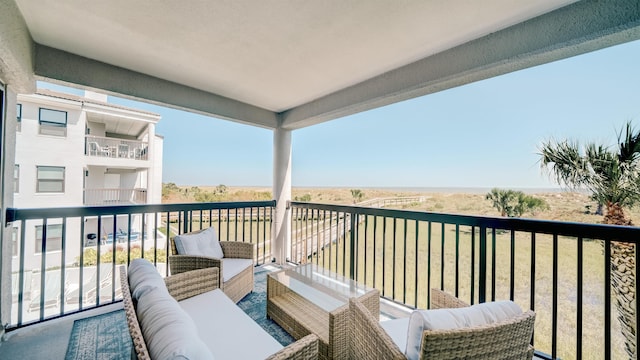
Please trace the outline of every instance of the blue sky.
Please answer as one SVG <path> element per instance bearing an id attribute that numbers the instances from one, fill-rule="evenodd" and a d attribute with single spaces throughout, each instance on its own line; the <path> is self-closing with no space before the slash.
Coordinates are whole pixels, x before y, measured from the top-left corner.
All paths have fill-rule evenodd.
<path id="1" fill-rule="evenodd" d="M 615 145 L 616 133 L 630 119 L 640 128 L 640 40 L 572 58 L 508 74 L 294 131 L 292 137 L 292 182 L 294 187 L 332 186 L 347 187 L 471 187 L 545 188 L 558 186 L 539 168 L 538 144 L 550 138 L 598 142 Z M 272 186 L 272 131 L 139 102 L 109 97 L 110 102 L 157 112 L 163 116 L 155 132 L 164 136 L 163 181 L 182 185 Z M 49 84 L 39 85 L 57 90 L 62 88 Z"/>

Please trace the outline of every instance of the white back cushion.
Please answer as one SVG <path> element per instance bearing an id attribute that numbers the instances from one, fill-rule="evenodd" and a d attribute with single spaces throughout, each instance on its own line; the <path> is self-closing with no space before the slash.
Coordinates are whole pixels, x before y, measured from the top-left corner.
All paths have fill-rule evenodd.
<path id="1" fill-rule="evenodd" d="M 137 303 L 136 311 L 148 350 L 152 359 L 213 359 L 213 355 L 199 337 L 197 329 L 190 316 L 185 313 L 175 300 L 167 292 L 157 288 L 152 288 L 141 295 Z"/>
<path id="2" fill-rule="evenodd" d="M 224 257 L 223 251 L 218 240 L 215 228 L 211 227 L 198 233 L 190 234 L 177 235 L 174 240 L 178 254 L 183 255 L 190 255 L 211 257 L 220 259 Z"/>
<path id="3" fill-rule="evenodd" d="M 128 278 L 132 299 L 137 301 L 144 292 L 156 287 L 162 289 L 166 292 L 166 284 L 154 265 L 146 259 L 133 259 L 128 268 Z"/>
<path id="4" fill-rule="evenodd" d="M 405 354 L 409 360 L 414 360 L 419 359 L 423 330 L 450 330 L 491 324 L 503 321 L 523 313 L 518 305 L 511 301 L 499 301 L 479 304 L 468 307 L 449 309 L 421 310 L 417 310 L 412 313 L 409 319 L 409 323 L 407 333 L 407 340 Z"/>

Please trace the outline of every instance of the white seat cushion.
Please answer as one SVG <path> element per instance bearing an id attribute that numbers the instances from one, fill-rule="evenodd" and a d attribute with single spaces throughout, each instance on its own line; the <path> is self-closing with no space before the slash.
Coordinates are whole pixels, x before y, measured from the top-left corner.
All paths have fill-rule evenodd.
<path id="1" fill-rule="evenodd" d="M 411 313 L 409 321 L 405 354 L 409 360 L 417 360 L 419 357 L 422 338 L 422 334 L 424 330 L 450 330 L 491 324 L 503 321 L 523 313 L 518 305 L 510 301 L 499 301 L 479 304 L 468 307 L 451 309 L 417 310 Z"/>
<path id="2" fill-rule="evenodd" d="M 151 357 L 153 359 L 214 359 L 210 350 L 203 342 L 192 319 L 165 290 L 155 287 L 141 294 L 137 304 L 136 311 L 140 324 L 141 329 Z"/>
<path id="3" fill-rule="evenodd" d="M 247 268 L 253 266 L 253 259 L 231 258 L 223 258 L 222 263 L 223 273 L 221 274 L 223 282 L 226 282 Z"/>
<path id="4" fill-rule="evenodd" d="M 404 351 L 406 348 L 408 327 L 409 323 L 409 317 L 403 318 L 383 321 L 379 323 L 383 329 L 391 338 L 401 351 Z"/>
<path id="5" fill-rule="evenodd" d="M 224 254 L 221 246 L 218 240 L 215 228 L 211 227 L 198 233 L 190 234 L 177 235 L 174 240 L 178 254 L 183 255 L 205 256 L 220 259 L 224 257 Z"/>
<path id="6" fill-rule="evenodd" d="M 178 302 L 185 312 L 191 316 L 203 342 L 207 345 L 217 360 L 232 359 L 264 359 L 282 349 L 284 347 L 272 337 L 228 298 L 219 288 Z"/>

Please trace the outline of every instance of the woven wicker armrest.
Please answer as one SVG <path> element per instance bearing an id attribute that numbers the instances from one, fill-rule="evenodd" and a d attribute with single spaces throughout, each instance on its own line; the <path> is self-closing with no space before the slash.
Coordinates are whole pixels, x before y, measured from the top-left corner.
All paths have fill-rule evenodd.
<path id="1" fill-rule="evenodd" d="M 499 323 L 468 328 L 451 330 L 424 330 L 422 337 L 420 359 L 492 359 L 496 358 L 507 359 L 531 359 L 533 352 L 530 345 L 535 319 L 535 313 L 530 310 L 518 316 Z"/>
<path id="2" fill-rule="evenodd" d="M 178 301 L 217 289 L 219 282 L 219 269 L 215 267 L 214 267 L 190 271 L 167 277 L 165 281 L 169 293 Z"/>
<path id="3" fill-rule="evenodd" d="M 221 260 L 219 259 L 201 256 L 185 255 L 170 255 L 169 258 L 169 262 L 170 270 L 172 275 L 183 273 L 183 272 L 195 270 L 212 267 L 216 267 L 221 268 Z"/>
<path id="4" fill-rule="evenodd" d="M 461 300 L 456 297 L 436 288 L 431 288 L 431 309 L 449 308 L 453 308 L 468 307 L 469 304 Z"/>
<path id="5" fill-rule="evenodd" d="M 219 241 L 222 248 L 225 258 L 236 258 L 253 259 L 255 251 L 255 244 L 247 243 L 232 241 Z"/>
<path id="6" fill-rule="evenodd" d="M 407 359 L 404 354 L 393 341 L 380 325 L 377 316 L 373 314 L 366 308 L 364 304 L 352 297 L 349 302 L 350 319 L 349 336 L 349 342 L 350 358 L 367 360 L 382 359 Z"/>
<path id="7" fill-rule="evenodd" d="M 319 358 L 319 340 L 318 336 L 314 334 L 310 334 L 291 344 L 267 358 L 266 360 L 303 360 L 312 359 L 314 360 Z"/>

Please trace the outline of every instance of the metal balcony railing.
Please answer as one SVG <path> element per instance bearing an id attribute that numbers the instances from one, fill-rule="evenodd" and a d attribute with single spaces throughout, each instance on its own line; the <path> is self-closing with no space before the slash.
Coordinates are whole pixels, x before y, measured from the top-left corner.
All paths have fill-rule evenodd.
<path id="1" fill-rule="evenodd" d="M 620 295 L 614 291 L 615 275 L 624 266 L 634 275 L 638 273 L 637 257 L 640 228 L 511 218 L 497 218 L 363 207 L 291 202 L 291 261 L 297 263 L 312 262 L 379 289 L 384 298 L 411 308 L 428 308 L 431 288 L 440 288 L 470 303 L 508 299 L 536 312 L 536 329 L 532 342 L 540 358 L 617 358 L 625 356 L 625 340 L 621 334 L 616 303 L 629 296 L 633 317 L 630 327 L 638 328 L 638 301 L 634 293 Z M 7 219 L 17 231 L 17 254 L 13 272 L 13 302 L 10 329 L 119 301 L 116 267 L 142 256 L 151 260 L 166 274 L 167 234 L 171 236 L 209 226 L 217 227 L 219 239 L 250 242 L 257 244 L 256 265 L 271 261 L 271 220 L 275 201 L 256 202 L 113 206 L 46 209 L 8 209 Z M 34 226 L 41 226 L 40 254 L 26 254 L 25 234 Z M 623 245 L 630 245 L 632 257 L 629 263 L 619 262 L 618 251 Z M 31 256 L 39 257 L 37 267 L 25 266 Z M 635 289 L 638 285 L 637 277 L 631 276 Z M 86 233 L 95 233 L 91 243 Z M 49 230 L 48 224 L 62 225 Z M 48 246 L 54 246 L 56 251 L 48 252 Z"/>
<path id="2" fill-rule="evenodd" d="M 616 302 L 628 302 L 634 318 L 628 326 L 636 330 L 638 322 L 638 299 L 630 287 L 625 294 L 615 296 L 613 267 L 626 269 L 629 279 L 638 289 L 638 268 L 636 243 L 640 237 L 640 228 L 511 218 L 496 218 L 362 207 L 291 202 L 291 260 L 295 263 L 315 263 L 380 290 L 382 297 L 413 308 L 428 308 L 432 288 L 442 289 L 471 304 L 496 300 L 513 300 L 523 309 L 532 309 L 537 313 L 533 344 L 540 358 L 587 359 L 606 359 L 627 357 Z M 621 248 L 632 249 L 629 263 L 617 257 Z"/>
<path id="3" fill-rule="evenodd" d="M 122 139 L 110 137 L 101 137 L 89 135 L 85 135 L 85 155 L 89 156 L 141 160 L 148 160 L 148 142 L 144 141 Z"/>
<path id="4" fill-rule="evenodd" d="M 84 205 L 90 206 L 95 205 L 118 205 L 141 204 L 145 204 L 147 201 L 147 193 L 146 189 L 140 188 L 125 189 L 121 188 L 102 188 L 98 189 L 84 189 Z"/>
<path id="5" fill-rule="evenodd" d="M 204 203 L 82 207 L 27 209 L 7 209 L 7 223 L 14 228 L 14 257 L 12 267 L 12 294 L 13 299 L 11 321 L 8 325 L 9 330 L 120 301 L 118 267 L 126 265 L 133 259 L 143 257 L 151 260 L 162 273 L 168 274 L 167 255 L 170 251 L 168 237 L 212 226 L 216 228 L 219 240 L 248 242 L 256 245 L 255 264 L 260 265 L 271 261 L 271 228 L 272 214 L 275 201 L 256 201 L 250 202 Z M 36 238 L 30 238 L 30 234 L 36 234 Z"/>

